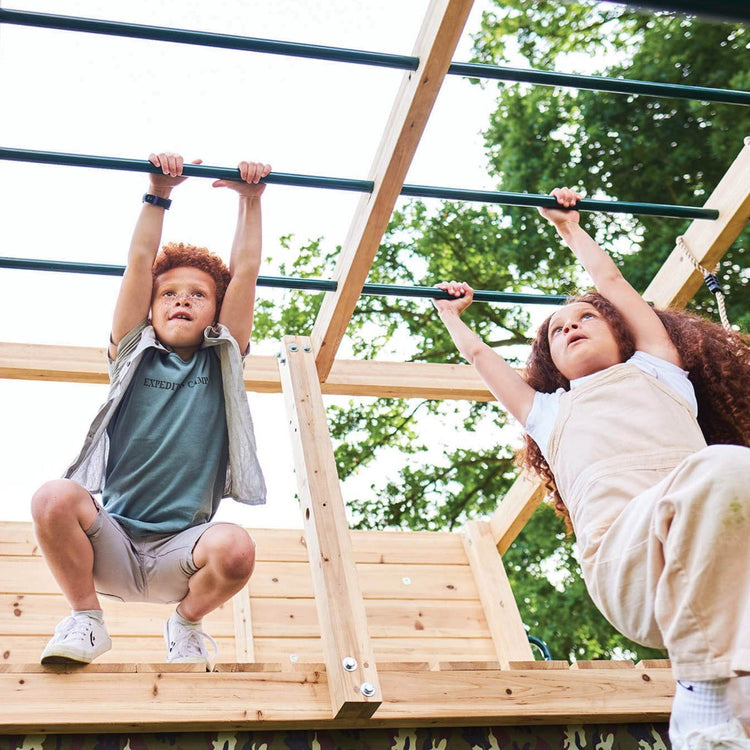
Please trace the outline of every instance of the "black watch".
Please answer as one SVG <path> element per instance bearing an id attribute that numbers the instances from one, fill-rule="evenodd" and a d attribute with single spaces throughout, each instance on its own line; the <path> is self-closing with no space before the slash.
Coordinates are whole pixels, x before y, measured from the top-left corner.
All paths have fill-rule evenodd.
<path id="1" fill-rule="evenodd" d="M 155 206 L 160 207 L 166 210 L 170 208 L 172 201 L 169 199 L 163 198 L 156 195 L 147 193 L 143 195 L 143 202 L 149 203 Z"/>

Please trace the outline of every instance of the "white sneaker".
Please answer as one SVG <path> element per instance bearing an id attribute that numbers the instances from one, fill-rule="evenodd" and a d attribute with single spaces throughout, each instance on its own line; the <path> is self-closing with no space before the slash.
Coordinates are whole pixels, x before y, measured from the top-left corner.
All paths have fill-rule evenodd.
<path id="1" fill-rule="evenodd" d="M 674 736 L 670 731 L 670 738 L 673 750 L 750 750 L 750 740 L 747 736 L 741 723 L 735 719 L 730 720 L 732 721 L 701 730 L 694 730 L 683 736 Z"/>
<path id="2" fill-rule="evenodd" d="M 164 635 L 167 646 L 167 663 L 192 663 L 205 664 L 207 668 L 211 669 L 211 662 L 204 644 L 204 639 L 208 640 L 214 649 L 213 657 L 215 661 L 218 651 L 218 647 L 214 639 L 198 627 L 191 627 L 183 625 L 175 620 L 174 615 L 167 620 L 164 629 Z"/>
<path id="3" fill-rule="evenodd" d="M 41 664 L 67 664 L 71 663 L 86 664 L 111 648 L 112 643 L 104 623 L 100 622 L 86 614 L 78 614 L 67 617 L 56 626 L 54 635 L 45 648 L 41 657 Z"/>

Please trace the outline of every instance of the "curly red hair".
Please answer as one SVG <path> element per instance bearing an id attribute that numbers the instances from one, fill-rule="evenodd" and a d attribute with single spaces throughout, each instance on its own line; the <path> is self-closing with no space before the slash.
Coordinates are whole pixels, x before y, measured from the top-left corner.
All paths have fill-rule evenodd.
<path id="1" fill-rule="evenodd" d="M 167 243 L 156 257 L 152 270 L 154 280 L 161 274 L 174 268 L 189 266 L 196 268 L 209 274 L 214 280 L 216 287 L 216 312 L 218 316 L 230 279 L 230 272 L 222 259 L 205 248 L 179 243 Z"/>
<path id="2" fill-rule="evenodd" d="M 712 321 L 689 312 L 672 310 L 655 310 L 682 358 L 684 366 L 694 387 L 698 404 L 698 421 L 708 444 L 733 444 L 750 446 L 750 336 L 727 330 Z M 549 317 L 540 326 L 527 363 L 526 380 L 536 391 L 553 392 L 559 388 L 569 391 L 570 383 L 553 365 L 548 339 Z M 572 530 L 569 514 L 555 485 L 554 475 L 536 443 L 526 434 L 525 444 L 517 456 L 517 463 L 540 477 L 551 496 L 555 510 L 564 518 L 568 531 Z M 594 291 L 571 299 L 567 303 L 586 302 L 595 307 L 610 326 L 619 345 L 622 362 L 634 354 L 634 341 L 620 313 L 606 298 Z"/>

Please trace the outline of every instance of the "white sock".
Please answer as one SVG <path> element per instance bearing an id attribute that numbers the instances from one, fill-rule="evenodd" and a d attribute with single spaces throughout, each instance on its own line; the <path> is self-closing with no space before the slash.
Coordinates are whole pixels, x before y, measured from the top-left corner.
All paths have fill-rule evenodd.
<path id="1" fill-rule="evenodd" d="M 183 625 L 185 627 L 196 629 L 201 627 L 202 623 L 202 618 L 197 621 L 190 621 L 183 617 L 179 612 L 175 611 L 173 615 L 172 614 L 172 619 L 179 624 Z"/>
<path id="2" fill-rule="evenodd" d="M 103 611 L 100 609 L 78 610 L 71 610 L 73 616 L 78 615 L 86 615 L 95 620 L 102 625 L 104 623 L 103 616 Z"/>
<path id="3" fill-rule="evenodd" d="M 683 736 L 694 730 L 704 729 L 731 721 L 732 716 L 727 689 L 729 682 L 728 678 L 708 681 L 678 681 L 675 690 L 675 694 L 670 722 L 670 733 L 675 732 Z"/>

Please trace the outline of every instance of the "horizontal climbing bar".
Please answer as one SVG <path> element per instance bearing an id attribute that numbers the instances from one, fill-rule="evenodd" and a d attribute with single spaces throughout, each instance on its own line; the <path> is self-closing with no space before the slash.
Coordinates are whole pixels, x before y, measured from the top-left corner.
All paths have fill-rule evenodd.
<path id="1" fill-rule="evenodd" d="M 447 74 L 459 75 L 467 77 L 527 83 L 630 95 L 634 94 L 655 97 L 672 98 L 750 106 L 750 92 L 685 85 L 589 75 L 569 74 L 533 69 L 525 69 L 477 63 L 452 63 Z"/>
<path id="2" fill-rule="evenodd" d="M 374 52 L 198 31 L 4 9 L 0 9 L 0 23 L 66 30 L 248 51 L 416 71 L 419 61 L 417 57 Z M 750 92 L 675 84 L 562 73 L 485 64 L 455 62 L 449 67 L 448 74 L 469 77 L 547 85 L 616 93 L 687 99 L 750 106 Z"/>
<path id="3" fill-rule="evenodd" d="M 5 9 L 0 9 L 0 23 L 91 33 L 106 35 L 257 52 L 338 62 L 344 62 L 399 69 L 414 70 L 418 67 L 419 59 L 415 57 L 342 48 L 272 40 L 202 31 L 155 26 Z"/>
<path id="4" fill-rule="evenodd" d="M 750 20 L 750 5 L 747 0 L 712 0 L 709 4 L 703 0 L 639 0 L 635 3 L 631 0 L 610 0 L 617 3 L 642 7 L 656 11 L 660 11 L 700 16 L 724 21 L 746 23 Z"/>
<path id="5" fill-rule="evenodd" d="M 152 173 L 161 171 L 147 160 L 140 160 L 20 149 L 0 148 L 0 160 Z M 402 185 L 401 196 L 490 203 L 530 207 L 560 208 L 555 199 L 548 195 L 413 185 Z M 672 218 L 716 220 L 719 212 L 715 209 L 658 204 L 584 199 L 577 204 L 578 210 L 639 215 L 648 215 Z M 360 192 L 372 192 L 374 185 L 373 181 L 271 172 L 263 181 L 270 184 L 322 188 Z M 185 164 L 183 170 L 184 175 L 206 178 L 240 180 L 238 169 L 203 165 Z"/>
<path id="6" fill-rule="evenodd" d="M 5 160 L 57 165 L 149 173 L 159 173 L 161 169 L 153 165 L 150 161 L 99 156 L 19 149 L 0 148 L 0 160 Z M 359 192 L 371 192 L 373 188 L 373 181 L 275 172 L 267 176 L 262 182 L 292 186 L 326 188 L 336 190 Z M 184 175 L 214 179 L 240 180 L 238 169 L 203 165 L 185 164 L 183 170 Z"/>
<path id="7" fill-rule="evenodd" d="M 0 257 L 0 268 L 110 276 L 123 276 L 125 266 L 91 263 L 5 257 Z M 548 305 L 561 305 L 569 298 L 564 295 L 551 295 L 535 293 L 504 292 L 488 290 L 474 292 L 474 301 L 531 305 L 535 304 Z M 366 283 L 362 290 L 362 295 L 373 296 L 387 296 L 444 299 L 452 298 L 445 292 L 435 287 Z M 308 291 L 321 291 L 332 292 L 336 291 L 338 284 L 335 280 L 271 276 L 258 276 L 257 286 Z"/>

